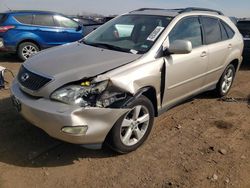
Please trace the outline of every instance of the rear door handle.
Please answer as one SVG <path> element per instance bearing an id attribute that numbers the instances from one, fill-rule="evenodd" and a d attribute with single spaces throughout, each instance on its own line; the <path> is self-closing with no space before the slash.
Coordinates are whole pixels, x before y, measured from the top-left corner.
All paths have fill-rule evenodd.
<path id="1" fill-rule="evenodd" d="M 207 52 L 205 51 L 203 51 L 200 56 L 201 57 L 206 57 L 207 56 Z"/>
<path id="2" fill-rule="evenodd" d="M 232 44 L 229 44 L 228 47 L 228 49 L 232 49 Z"/>

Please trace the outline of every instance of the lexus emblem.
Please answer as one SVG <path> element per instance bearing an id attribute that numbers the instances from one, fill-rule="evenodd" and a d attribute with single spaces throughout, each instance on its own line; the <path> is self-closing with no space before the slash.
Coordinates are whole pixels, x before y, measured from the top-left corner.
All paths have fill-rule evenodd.
<path id="1" fill-rule="evenodd" d="M 21 81 L 24 82 L 29 79 L 30 75 L 28 73 L 24 73 L 21 77 Z"/>

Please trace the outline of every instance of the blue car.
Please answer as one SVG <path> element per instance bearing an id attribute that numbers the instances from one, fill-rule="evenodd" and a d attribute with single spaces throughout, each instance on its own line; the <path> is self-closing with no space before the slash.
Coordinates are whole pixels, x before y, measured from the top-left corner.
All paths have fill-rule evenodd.
<path id="1" fill-rule="evenodd" d="M 61 14 L 56 13 L 52 12 L 38 11 L 11 11 L 4 13 L 0 13 L 0 51 L 16 52 L 20 58 L 20 59 L 25 60 L 39 51 L 47 48 L 79 40 L 79 39 L 83 38 L 83 28 L 80 24 L 73 20 Z"/>

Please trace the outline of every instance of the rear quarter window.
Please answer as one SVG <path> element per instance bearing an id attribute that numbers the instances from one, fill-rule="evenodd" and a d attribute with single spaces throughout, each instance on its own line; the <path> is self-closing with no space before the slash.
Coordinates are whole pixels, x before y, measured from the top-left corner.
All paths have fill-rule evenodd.
<path id="1" fill-rule="evenodd" d="M 233 37 L 235 33 L 233 30 L 234 29 L 229 28 L 231 27 L 229 26 L 224 22 L 221 20 L 220 21 L 221 22 L 220 24 L 222 36 L 222 40 L 227 40 L 233 38 Z"/>
<path id="2" fill-rule="evenodd" d="M 13 17 L 19 22 L 25 24 L 32 24 L 32 22 L 33 16 L 31 15 L 17 15 Z"/>
<path id="3" fill-rule="evenodd" d="M 220 25 L 222 37 L 222 40 L 226 40 L 230 38 L 229 37 L 224 26 L 221 24 Z"/>
<path id="4" fill-rule="evenodd" d="M 57 26 L 65 28 L 76 28 L 78 27 L 78 23 L 66 17 L 59 15 L 55 15 L 54 18 Z"/>

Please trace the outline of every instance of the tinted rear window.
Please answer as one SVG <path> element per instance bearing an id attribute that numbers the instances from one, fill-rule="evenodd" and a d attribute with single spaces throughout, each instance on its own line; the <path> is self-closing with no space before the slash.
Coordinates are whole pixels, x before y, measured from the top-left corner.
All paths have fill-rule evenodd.
<path id="1" fill-rule="evenodd" d="M 13 17 L 15 18 L 15 19 L 21 23 L 26 24 L 32 24 L 32 22 L 33 16 L 31 15 L 18 15 Z"/>
<path id="2" fill-rule="evenodd" d="M 33 24 L 35 25 L 44 26 L 55 26 L 54 20 L 52 15 L 36 15 L 34 16 L 34 20 Z"/>

